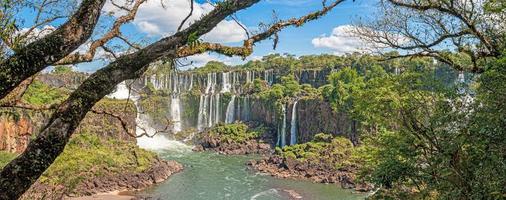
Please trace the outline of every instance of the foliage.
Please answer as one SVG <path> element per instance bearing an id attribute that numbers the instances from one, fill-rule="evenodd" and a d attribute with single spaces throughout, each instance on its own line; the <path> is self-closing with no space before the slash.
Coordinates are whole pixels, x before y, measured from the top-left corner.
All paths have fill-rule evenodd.
<path id="1" fill-rule="evenodd" d="M 35 80 L 29 87 L 26 91 L 23 97 L 23 101 L 24 101 L 29 104 L 36 105 L 34 106 L 50 105 L 62 102 L 67 96 L 68 92 L 63 89 L 51 87 L 37 80 Z"/>
<path id="2" fill-rule="evenodd" d="M 225 141 L 231 143 L 243 143 L 249 140 L 259 138 L 263 133 L 261 129 L 251 130 L 249 128 L 246 124 L 240 123 L 235 123 L 233 124 L 220 124 L 214 127 L 209 131 L 209 136 L 217 138 L 221 140 L 219 141 Z"/>
<path id="3" fill-rule="evenodd" d="M 210 61 L 204 66 L 193 70 L 193 72 L 195 72 L 199 74 L 205 74 L 217 72 L 222 72 L 228 69 L 230 67 L 225 64 L 221 62 L 217 61 Z"/>
<path id="4" fill-rule="evenodd" d="M 57 66 L 56 65 L 52 71 L 52 73 L 57 75 L 66 74 L 73 71 L 72 66 L 60 65 Z"/>
<path id="5" fill-rule="evenodd" d="M 301 161 L 307 161 L 321 163 L 331 167 L 331 168 L 338 169 L 345 167 L 351 166 L 351 156 L 353 152 L 353 146 L 349 139 L 342 137 L 334 137 L 329 134 L 320 133 L 316 135 L 312 141 L 305 143 L 288 146 L 281 148 L 276 148 L 276 154 L 277 154 L 285 158 L 295 159 Z"/>
<path id="6" fill-rule="evenodd" d="M 380 193 L 395 199 L 412 198 L 461 199 L 497 199 L 504 198 L 506 181 L 505 164 L 505 150 L 502 144 L 506 141 L 504 126 L 504 98 L 506 93 L 500 85 L 504 85 L 506 80 L 506 61 L 500 60 L 494 65 L 487 68 L 491 69 L 478 79 L 477 90 L 473 91 L 465 84 L 449 84 L 444 76 L 442 81 L 440 74 L 434 73 L 435 69 L 422 68 L 417 65 L 408 66 L 398 75 L 387 73 L 378 66 L 365 69 L 365 73 L 355 73 L 348 70 L 331 75 L 332 84 L 321 89 L 324 96 L 339 106 L 343 106 L 357 119 L 362 123 L 363 145 L 354 152 L 353 161 L 361 166 L 363 177 L 387 190 Z M 340 91 L 336 96 L 334 91 Z"/>

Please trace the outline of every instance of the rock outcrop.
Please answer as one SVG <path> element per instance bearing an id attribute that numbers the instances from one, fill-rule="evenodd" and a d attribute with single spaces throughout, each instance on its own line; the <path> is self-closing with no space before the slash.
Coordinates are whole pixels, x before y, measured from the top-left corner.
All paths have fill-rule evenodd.
<path id="1" fill-rule="evenodd" d="M 29 189 L 22 198 L 27 200 L 32 199 L 63 199 L 66 197 L 87 196 L 99 193 L 114 191 L 131 191 L 144 189 L 155 184 L 166 180 L 173 174 L 183 170 L 183 166 L 175 161 L 156 160 L 148 170 L 139 173 L 117 174 L 113 175 L 109 174 L 105 174 L 101 177 L 92 179 L 85 180 L 74 187 L 73 193 L 69 194 L 65 193 L 69 189 L 62 186 L 51 186 L 38 182 Z"/>
<path id="2" fill-rule="evenodd" d="M 246 124 L 239 123 L 227 125 L 220 124 L 216 127 L 206 130 L 197 137 L 195 139 L 194 143 L 196 144 L 193 151 L 214 151 L 222 154 L 231 155 L 257 154 L 268 155 L 273 154 L 274 141 L 272 135 L 274 135 L 271 130 L 265 127 L 259 128 L 261 130 L 255 130 L 250 127 L 257 127 L 259 123 L 253 124 L 249 124 L 249 128 Z"/>
<path id="3" fill-rule="evenodd" d="M 257 171 L 279 178 L 288 178 L 300 180 L 307 180 L 318 183 L 325 183 L 338 184 L 345 189 L 353 189 L 362 192 L 366 192 L 373 189 L 372 185 L 365 183 L 361 183 L 356 180 L 356 170 L 352 168 L 346 168 L 337 170 L 331 167 L 315 162 L 303 162 L 293 159 L 287 158 L 283 158 L 279 156 L 270 156 L 257 161 L 257 160 L 249 161 L 247 164 Z"/>
<path id="4" fill-rule="evenodd" d="M 269 154 L 273 151 L 271 145 L 260 140 L 253 139 L 246 141 L 242 143 L 228 142 L 222 142 L 217 139 L 206 137 L 200 144 L 195 146 L 193 150 L 196 151 L 214 151 L 222 154 L 231 155 L 257 154 Z"/>

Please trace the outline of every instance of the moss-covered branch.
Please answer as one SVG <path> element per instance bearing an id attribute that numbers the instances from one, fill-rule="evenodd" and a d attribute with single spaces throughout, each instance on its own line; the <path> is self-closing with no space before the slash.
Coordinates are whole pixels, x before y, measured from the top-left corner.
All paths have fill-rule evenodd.
<path id="1" fill-rule="evenodd" d="M 311 13 L 306 15 L 299 18 L 293 18 L 288 20 L 280 21 L 271 25 L 271 26 L 264 31 L 251 37 L 247 39 L 243 42 L 243 46 L 237 47 L 233 47 L 215 43 L 203 42 L 194 42 L 180 48 L 177 52 L 177 56 L 178 58 L 199 54 L 210 51 L 222 54 L 228 56 L 240 56 L 245 58 L 253 53 L 253 47 L 255 43 L 265 40 L 275 35 L 280 31 L 285 28 L 292 26 L 299 27 L 306 23 L 317 19 L 325 15 L 335 7 L 346 0 L 336 0 L 331 4 L 327 6 L 324 5 L 322 9 Z M 275 44 L 277 41 L 275 39 Z"/>

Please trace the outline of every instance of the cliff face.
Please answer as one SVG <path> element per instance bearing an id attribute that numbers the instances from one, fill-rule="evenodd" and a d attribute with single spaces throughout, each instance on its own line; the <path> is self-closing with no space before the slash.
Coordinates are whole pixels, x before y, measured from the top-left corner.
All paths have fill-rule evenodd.
<path id="1" fill-rule="evenodd" d="M 7 151 L 13 153 L 19 153 L 23 151 L 28 146 L 29 140 L 33 137 L 33 133 L 41 127 L 47 119 L 49 117 L 47 112 L 37 112 L 18 109 L 0 109 L 0 151 Z"/>
<path id="2" fill-rule="evenodd" d="M 95 105 L 94 110 L 108 114 L 98 114 L 91 112 L 88 113 L 81 123 L 76 132 L 85 132 L 95 134 L 102 138 L 113 138 L 119 140 L 131 141 L 135 142 L 136 138 L 130 135 L 135 135 L 136 125 L 136 119 L 137 111 L 135 106 L 132 101 L 104 99 Z"/>
<path id="3" fill-rule="evenodd" d="M 282 113 L 280 106 L 275 103 L 260 100 L 259 92 L 254 89 L 256 84 L 265 84 L 272 86 L 278 82 L 282 85 L 291 83 L 282 82 L 282 78 L 292 73 L 301 88 L 306 84 L 315 89 L 327 84 L 327 77 L 336 69 L 330 68 L 324 69 L 306 69 L 291 71 L 287 70 L 273 69 L 262 71 L 249 71 L 242 69 L 230 69 L 220 72 L 211 72 L 207 73 L 187 71 L 183 72 L 169 72 L 147 75 L 135 83 L 136 91 L 141 91 L 141 109 L 147 113 L 155 124 L 169 119 L 178 124 L 173 132 L 178 132 L 192 129 L 201 131 L 220 123 L 230 123 L 234 121 L 252 121 L 261 122 L 278 130 L 277 135 L 282 136 L 279 140 L 285 140 L 284 144 L 290 144 L 292 116 L 298 119 L 294 122 L 297 143 L 310 141 L 317 133 L 326 133 L 334 135 L 344 135 L 348 132 L 350 122 L 345 114 L 334 112 L 329 104 L 317 96 L 308 96 L 298 102 L 295 115 L 292 114 L 294 99 L 289 103 L 284 104 L 285 109 Z M 256 78 L 264 82 L 255 82 Z"/>
<path id="4" fill-rule="evenodd" d="M 83 131 L 96 134 L 102 137 L 110 137 L 121 140 L 135 141 L 135 138 L 130 136 L 126 131 L 127 129 L 131 133 L 135 133 L 135 121 L 137 112 L 133 103 L 124 101 L 106 99 L 99 102 L 93 109 L 101 111 L 109 114 L 102 114 L 88 113 L 75 132 Z M 42 127 L 51 114 L 47 112 L 33 112 L 16 109 L 14 110 L 1 110 L 0 121 L 0 151 L 7 151 L 13 153 L 22 153 L 27 146 L 34 133 Z M 120 116 L 120 120 L 113 116 Z"/>
<path id="5" fill-rule="evenodd" d="M 346 114 L 333 111 L 329 103 L 319 99 L 303 99 L 298 101 L 296 109 L 296 124 L 296 139 L 297 143 L 302 143 L 311 141 L 316 134 L 321 133 L 331 134 L 337 136 L 346 136 L 351 123 Z M 271 104 L 257 100 L 251 102 L 251 121 L 259 121 L 274 127 L 281 127 L 283 122 L 281 114 L 274 109 Z M 286 106 L 285 132 L 286 136 L 284 139 L 286 144 L 290 144 L 292 114 L 293 102 Z"/>
<path id="6" fill-rule="evenodd" d="M 41 74 L 36 77 L 36 80 L 38 80 L 45 84 L 46 84 L 52 87 L 58 88 L 62 88 L 62 87 L 73 90 L 77 89 L 77 88 L 89 75 L 85 73 L 72 71 L 63 74 L 59 74 L 45 73 Z"/>
<path id="7" fill-rule="evenodd" d="M 313 139 L 313 136 L 319 133 L 325 133 L 335 135 L 339 135 L 344 136 L 347 132 L 350 122 L 349 118 L 343 113 L 334 112 L 331 107 L 329 103 L 322 100 L 314 99 L 310 99 L 306 100 L 302 100 L 298 101 L 296 112 L 297 112 L 297 134 L 297 141 L 308 142 Z M 288 111 L 289 112 L 288 116 L 292 116 L 290 108 Z M 292 126 L 288 123 L 288 127 Z"/>
<path id="8" fill-rule="evenodd" d="M 33 127 L 31 121 L 26 118 L 21 118 L 17 121 L 13 119 L 8 117 L 2 116 L 0 119 L 0 151 L 7 151 L 12 153 L 21 152 L 25 149 L 28 143 L 30 137 L 33 131 Z"/>

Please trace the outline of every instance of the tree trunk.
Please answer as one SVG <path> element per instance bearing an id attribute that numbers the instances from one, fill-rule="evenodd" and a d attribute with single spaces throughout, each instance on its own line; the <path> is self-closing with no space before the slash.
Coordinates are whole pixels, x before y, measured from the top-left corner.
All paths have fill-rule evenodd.
<path id="1" fill-rule="evenodd" d="M 359 145 L 360 142 L 359 141 L 358 133 L 357 128 L 358 130 L 357 126 L 358 122 L 355 120 L 351 120 L 351 129 L 349 137 L 353 145 L 355 146 Z"/>

